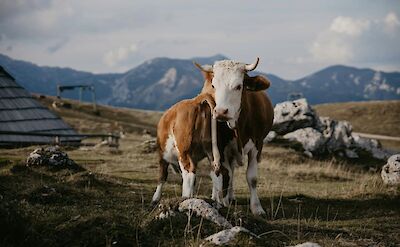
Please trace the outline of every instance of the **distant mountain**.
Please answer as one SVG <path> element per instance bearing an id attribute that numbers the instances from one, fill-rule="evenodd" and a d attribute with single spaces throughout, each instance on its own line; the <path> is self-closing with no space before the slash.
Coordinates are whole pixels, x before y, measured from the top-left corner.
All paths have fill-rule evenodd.
<path id="1" fill-rule="evenodd" d="M 222 55 L 217 55 L 210 57 L 197 57 L 190 59 L 157 58 L 149 60 L 134 68 L 124 73 L 106 74 L 96 74 L 65 68 L 38 66 L 32 63 L 16 60 L 0 54 L 0 64 L 14 76 L 19 83 L 32 92 L 51 95 L 55 95 L 57 84 L 69 85 L 76 84 L 95 84 L 98 102 L 108 105 L 157 110 L 164 110 L 181 99 L 190 98 L 198 94 L 203 84 L 202 74 L 193 66 L 193 60 L 201 64 L 212 64 L 217 60 L 228 59 Z M 289 94 L 299 94 L 304 96 L 313 104 L 320 103 L 354 101 L 400 99 L 400 73 L 396 72 L 390 73 L 381 72 L 369 69 L 360 69 L 339 65 L 327 68 L 298 80 L 290 81 L 271 74 L 267 74 L 260 72 L 255 72 L 251 74 L 261 74 L 267 76 L 272 82 L 271 88 L 267 90 L 274 103 L 286 100 Z M 78 92 L 65 92 L 64 97 L 78 98 Z M 88 94 L 87 100 L 91 99 Z"/>

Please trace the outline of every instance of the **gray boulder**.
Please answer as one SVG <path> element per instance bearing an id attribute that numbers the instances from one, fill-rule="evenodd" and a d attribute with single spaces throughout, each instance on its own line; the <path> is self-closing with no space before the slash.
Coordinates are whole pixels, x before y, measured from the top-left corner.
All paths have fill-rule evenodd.
<path id="1" fill-rule="evenodd" d="M 65 168 L 75 170 L 85 170 L 77 164 L 71 159 L 68 157 L 67 153 L 61 151 L 58 146 L 49 146 L 51 147 L 41 148 L 35 149 L 27 158 L 26 162 L 26 166 L 32 166 L 30 167 L 41 166 L 46 166 L 50 168 L 58 170 Z"/>
<path id="2" fill-rule="evenodd" d="M 381 175 L 383 182 L 388 185 L 399 185 L 400 183 L 400 154 L 395 154 L 390 157 L 387 162 L 382 168 Z"/>
<path id="3" fill-rule="evenodd" d="M 326 140 L 322 134 L 318 131 L 317 130 L 310 127 L 305 128 L 299 129 L 295 131 L 284 135 L 283 138 L 291 142 L 296 142 L 302 145 L 302 147 L 306 153 L 310 156 L 313 156 L 309 154 L 311 153 L 312 154 L 323 153 L 325 148 L 324 146 L 326 141 Z"/>
<path id="4" fill-rule="evenodd" d="M 281 135 L 292 132 L 298 129 L 309 127 L 313 127 L 317 125 L 318 121 L 316 114 L 312 108 L 308 104 L 305 98 L 304 98 L 293 101 L 288 101 L 277 104 L 274 109 L 274 120 L 272 130 Z"/>

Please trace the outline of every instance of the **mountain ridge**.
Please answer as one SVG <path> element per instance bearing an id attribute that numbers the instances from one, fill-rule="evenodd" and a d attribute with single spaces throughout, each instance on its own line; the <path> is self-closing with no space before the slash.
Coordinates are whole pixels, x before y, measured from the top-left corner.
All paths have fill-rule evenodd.
<path id="1" fill-rule="evenodd" d="M 193 65 L 193 61 L 203 64 L 212 64 L 217 60 L 229 59 L 220 53 L 209 57 L 194 57 L 190 59 L 179 59 L 164 57 L 159 57 L 148 60 L 131 69 L 121 73 L 95 73 L 77 70 L 65 67 L 40 66 L 30 62 L 13 59 L 0 53 L 0 64 L 15 77 L 18 83 L 25 87 L 28 91 L 42 94 L 55 95 L 57 84 L 69 85 L 76 84 L 92 84 L 96 87 L 97 101 L 102 104 L 151 110 L 164 110 L 180 100 L 193 97 L 199 93 L 203 84 L 203 79 L 199 70 Z M 337 102 L 373 100 L 387 100 L 400 99 L 400 72 L 384 72 L 366 68 L 357 68 L 340 64 L 327 67 L 296 80 L 286 80 L 276 75 L 257 71 L 249 74 L 260 74 L 268 77 L 273 84 L 267 91 L 274 103 L 286 100 L 291 93 L 306 97 L 311 104 Z M 67 92 L 63 93 L 63 97 L 78 98 L 78 92 Z M 85 95 L 83 100 L 90 100 L 89 95 Z"/>

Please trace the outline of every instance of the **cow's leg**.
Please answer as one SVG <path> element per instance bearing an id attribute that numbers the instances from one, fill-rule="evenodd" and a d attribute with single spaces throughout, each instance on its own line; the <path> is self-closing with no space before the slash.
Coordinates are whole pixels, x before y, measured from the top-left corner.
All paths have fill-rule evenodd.
<path id="1" fill-rule="evenodd" d="M 222 183 L 223 201 L 223 205 L 225 206 L 229 206 L 231 197 L 229 196 L 230 190 L 234 189 L 230 187 L 232 184 L 233 176 L 233 172 L 232 168 L 226 158 L 225 161 L 223 163 L 223 167 L 224 169 L 222 171 L 223 179 Z"/>
<path id="2" fill-rule="evenodd" d="M 194 192 L 195 178 L 195 165 L 192 160 L 188 155 L 187 155 L 180 158 L 179 163 L 182 173 L 183 184 L 182 185 L 182 197 L 184 197 L 188 198 L 193 197 Z"/>
<path id="3" fill-rule="evenodd" d="M 168 169 L 169 163 L 163 159 L 161 158 L 159 162 L 159 173 L 158 184 L 155 192 L 152 198 L 152 203 L 153 205 L 159 202 L 161 197 L 162 192 L 162 188 L 165 183 L 167 180 L 168 173 Z"/>
<path id="4" fill-rule="evenodd" d="M 254 145 L 250 150 L 248 154 L 248 163 L 247 174 L 246 174 L 248 184 L 250 191 L 250 206 L 251 212 L 255 215 L 260 215 L 265 214 L 265 212 L 262 207 L 259 198 L 257 194 L 257 171 L 258 167 L 257 156 L 258 151 Z"/>
<path id="5" fill-rule="evenodd" d="M 219 203 L 222 203 L 221 197 L 222 187 L 222 177 L 223 177 L 221 173 L 217 177 L 214 171 L 213 169 L 211 172 L 210 170 L 210 176 L 212 180 L 213 184 L 212 193 L 211 199 Z"/>
<path id="6" fill-rule="evenodd" d="M 231 173 L 229 181 L 228 194 L 229 201 L 235 200 L 234 191 L 233 183 L 234 179 L 234 173 L 235 167 L 233 163 L 230 164 L 231 169 Z"/>

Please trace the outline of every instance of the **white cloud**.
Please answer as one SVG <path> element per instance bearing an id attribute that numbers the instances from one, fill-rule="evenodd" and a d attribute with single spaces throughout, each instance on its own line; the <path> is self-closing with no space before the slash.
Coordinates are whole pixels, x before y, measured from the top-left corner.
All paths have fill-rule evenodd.
<path id="1" fill-rule="evenodd" d="M 345 34 L 352 36 L 358 36 L 364 31 L 368 29 L 370 25 L 370 21 L 368 20 L 354 19 L 350 17 L 337 16 L 333 21 L 330 27 L 330 30 L 334 32 Z"/>
<path id="2" fill-rule="evenodd" d="M 394 29 L 400 26 L 400 22 L 397 16 L 394 12 L 389 12 L 391 13 L 388 13 L 384 20 L 384 22 L 389 30 L 389 31 Z"/>
<path id="3" fill-rule="evenodd" d="M 312 43 L 309 50 L 313 59 L 318 62 L 322 62 L 326 64 L 345 63 L 349 64 L 360 63 L 377 64 L 381 66 L 385 63 L 392 64 L 396 61 L 400 61 L 400 51 L 396 47 L 395 43 L 400 43 L 400 27 L 400 23 L 395 13 L 389 12 L 388 14 L 377 19 L 361 19 L 343 16 L 339 16 L 333 19 L 328 29 L 320 33 Z"/>
<path id="4" fill-rule="evenodd" d="M 114 50 L 109 51 L 104 55 L 103 60 L 104 63 L 109 66 L 112 67 L 125 60 L 133 53 L 134 53 L 138 50 L 136 44 L 131 44 L 130 46 L 124 47 L 120 46 L 120 47 Z"/>
<path id="5" fill-rule="evenodd" d="M 334 63 L 344 63 L 350 60 L 353 56 L 351 46 L 346 40 L 341 37 L 337 37 L 331 34 L 324 33 L 318 37 L 316 41 L 314 41 L 311 47 L 310 51 L 314 59 L 321 62 Z"/>

